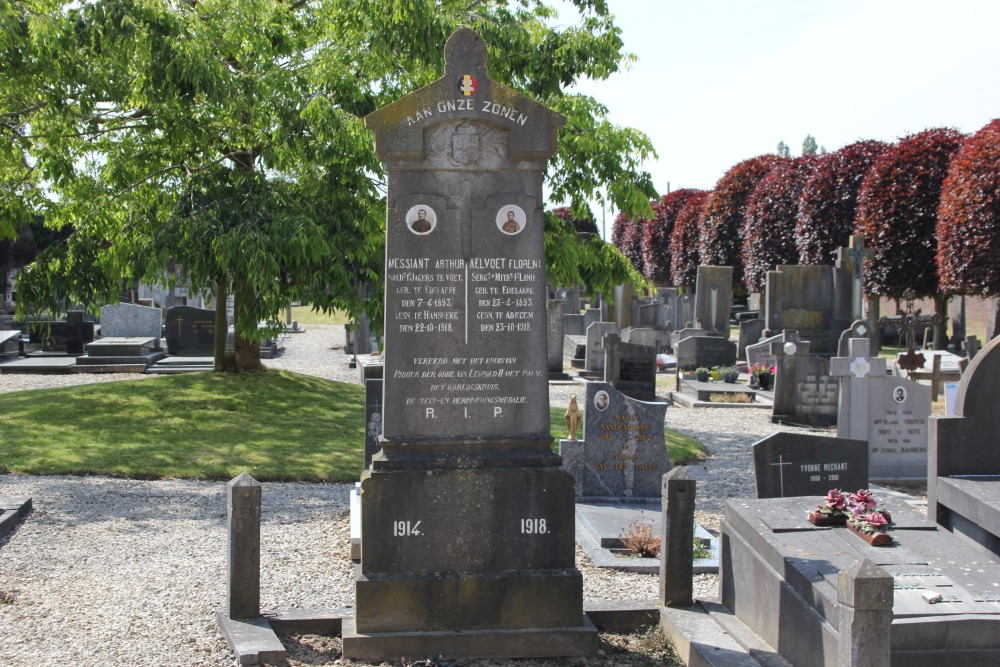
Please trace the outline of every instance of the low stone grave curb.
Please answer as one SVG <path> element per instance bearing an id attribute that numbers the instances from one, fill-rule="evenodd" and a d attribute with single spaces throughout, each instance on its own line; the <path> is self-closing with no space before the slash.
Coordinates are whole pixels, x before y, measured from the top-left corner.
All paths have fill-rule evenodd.
<path id="1" fill-rule="evenodd" d="M 27 516 L 32 511 L 32 502 L 31 498 L 16 498 L 0 497 L 0 540 L 13 530 L 19 521 Z"/>
<path id="2" fill-rule="evenodd" d="M 770 397 L 762 392 L 758 391 L 754 403 L 737 403 L 702 401 L 697 400 L 697 398 L 683 392 L 675 391 L 671 391 L 670 398 L 674 404 L 691 408 L 741 408 L 772 409 L 773 403 Z M 725 393 L 723 390 L 718 393 Z"/>

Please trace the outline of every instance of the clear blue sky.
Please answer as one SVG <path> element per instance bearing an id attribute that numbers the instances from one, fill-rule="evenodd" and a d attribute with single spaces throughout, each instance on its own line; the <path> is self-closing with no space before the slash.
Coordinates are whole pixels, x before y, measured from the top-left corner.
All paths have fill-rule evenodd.
<path id="1" fill-rule="evenodd" d="M 628 50 L 639 58 L 630 69 L 601 82 L 584 81 L 576 88 L 609 106 L 611 122 L 640 129 L 650 137 L 659 157 L 646 165 L 660 194 L 683 187 L 710 189 L 732 165 L 755 155 L 774 151 L 782 139 L 799 156 L 803 138 L 809 133 L 830 152 L 863 138 L 890 141 L 932 127 L 951 127 L 970 134 L 1000 115 L 1000 0 L 685 0 L 607 0 Z M 553 3 L 564 12 L 568 2 Z"/>

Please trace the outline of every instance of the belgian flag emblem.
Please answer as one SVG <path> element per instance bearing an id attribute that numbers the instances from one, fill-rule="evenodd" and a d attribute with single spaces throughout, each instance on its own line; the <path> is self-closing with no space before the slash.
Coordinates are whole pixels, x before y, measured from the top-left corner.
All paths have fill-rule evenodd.
<path id="1" fill-rule="evenodd" d="M 458 90 L 465 96 L 470 96 L 474 94 L 478 87 L 478 82 L 474 76 L 467 74 L 460 79 L 458 83 Z"/>

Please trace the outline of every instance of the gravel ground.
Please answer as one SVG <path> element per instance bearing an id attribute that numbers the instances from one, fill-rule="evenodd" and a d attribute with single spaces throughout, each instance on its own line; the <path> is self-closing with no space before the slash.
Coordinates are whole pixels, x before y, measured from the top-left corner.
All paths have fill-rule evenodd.
<path id="1" fill-rule="evenodd" d="M 32 496 L 35 512 L 0 544 L 0 666 L 73 665 L 233 665 L 234 658 L 215 625 L 214 612 L 225 604 L 225 484 L 219 482 L 126 480 L 100 477 L 46 477 L 0 475 L 0 497 Z M 348 485 L 267 483 L 264 488 L 262 535 L 262 608 L 269 609 L 341 607 L 353 604 L 353 575 L 349 556 Z M 712 455 L 704 463 L 688 467 L 689 475 L 698 481 L 698 522 L 716 533 L 723 503 L 730 497 L 754 497 L 750 443 L 777 430 L 765 409 L 687 409 L 673 406 L 667 410 L 667 424 L 704 442 Z M 349 368 L 343 352 L 343 326 L 311 326 L 307 332 L 284 337 L 282 356 L 266 362 L 266 366 L 345 382 L 360 383 L 359 371 Z M 584 575 L 585 599 L 656 599 L 657 576 L 596 569 L 579 548 L 576 561 Z M 518 665 L 676 664 L 655 641 L 641 635 L 602 635 L 602 656 L 586 661 L 517 661 Z M 0 375 L 0 392 L 148 377 L 131 375 Z M 351 665 L 339 657 L 339 640 L 308 636 L 290 638 L 293 665 Z M 549 396 L 553 406 L 566 406 L 570 394 L 584 391 L 582 385 L 552 385 Z M 696 576 L 695 596 L 715 597 L 718 580 L 714 575 Z M 461 665 L 498 665 L 492 661 L 463 661 Z"/>

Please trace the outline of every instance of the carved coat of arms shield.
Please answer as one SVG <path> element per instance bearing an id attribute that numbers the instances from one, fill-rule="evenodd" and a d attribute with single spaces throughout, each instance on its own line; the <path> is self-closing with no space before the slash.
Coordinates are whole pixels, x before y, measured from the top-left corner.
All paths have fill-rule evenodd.
<path id="1" fill-rule="evenodd" d="M 468 123 L 464 123 L 456 127 L 452 137 L 452 162 L 458 164 L 470 164 L 475 162 L 479 159 L 480 153 L 480 140 L 478 129 L 473 125 Z"/>

